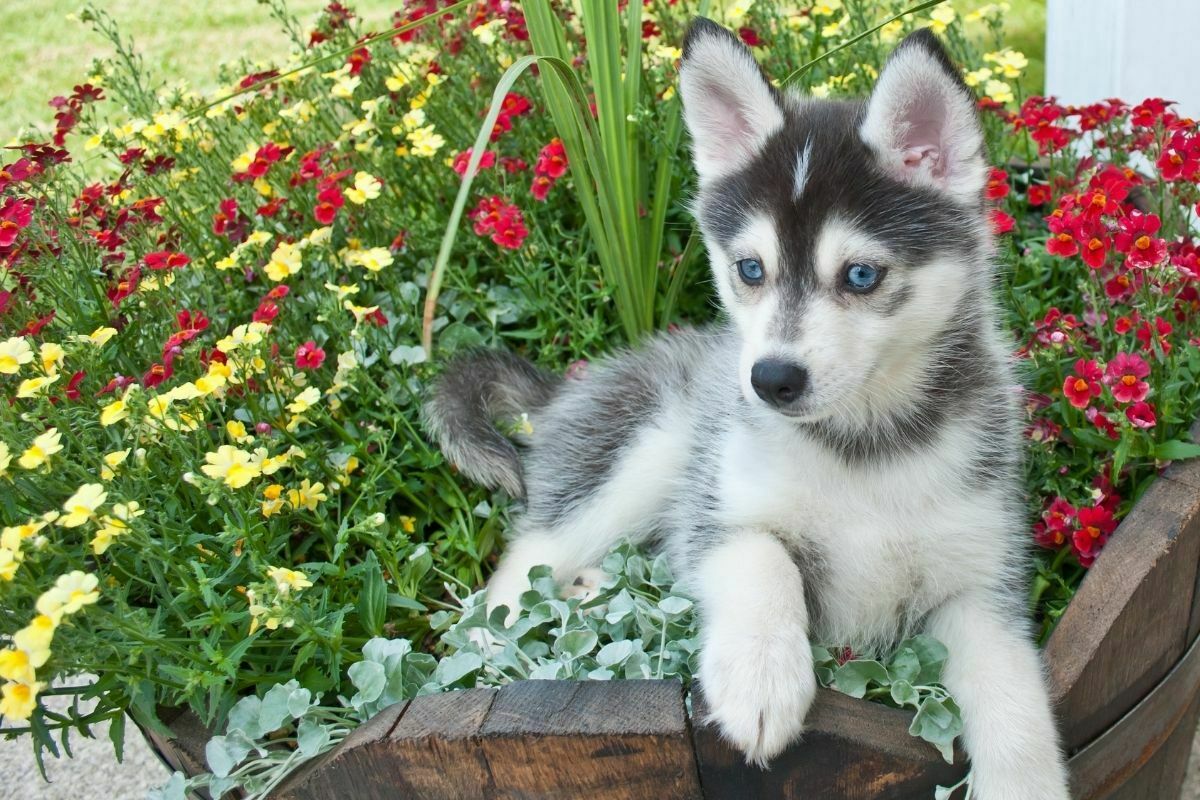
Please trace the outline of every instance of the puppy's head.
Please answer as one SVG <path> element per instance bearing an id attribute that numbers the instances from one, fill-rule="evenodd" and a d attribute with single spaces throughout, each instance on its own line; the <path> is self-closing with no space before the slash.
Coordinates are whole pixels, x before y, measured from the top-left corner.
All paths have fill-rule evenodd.
<path id="1" fill-rule="evenodd" d="M 700 185 L 696 209 L 721 302 L 743 336 L 739 381 L 747 400 L 803 421 L 814 421 L 914 389 L 930 349 L 970 292 L 987 292 L 990 244 L 982 195 L 988 172 L 974 98 L 936 38 L 926 30 L 909 35 L 894 51 L 866 101 L 830 101 L 784 94 L 770 84 L 748 49 L 728 31 L 706 19 L 696 19 L 685 40 L 679 87 Z"/>

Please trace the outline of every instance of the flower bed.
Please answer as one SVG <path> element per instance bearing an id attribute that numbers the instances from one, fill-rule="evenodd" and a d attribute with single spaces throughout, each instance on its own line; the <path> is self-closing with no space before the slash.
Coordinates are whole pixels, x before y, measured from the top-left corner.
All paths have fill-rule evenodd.
<path id="1" fill-rule="evenodd" d="M 69 731 L 109 721 L 119 742 L 126 713 L 153 730 L 159 706 L 187 708 L 213 730 L 227 731 L 208 761 L 218 781 L 252 777 L 262 789 L 391 702 L 424 693 L 532 677 L 688 677 L 692 665 L 691 611 L 652 559 L 624 551 L 609 608 L 571 606 L 543 585 L 498 662 L 468 648 L 461 632 L 481 620 L 476 597 L 507 522 L 506 501 L 463 483 L 424 439 L 416 415 L 422 389 L 445 354 L 480 344 L 509 347 L 560 370 L 672 322 L 703 322 L 709 314 L 700 247 L 683 204 L 692 180 L 682 149 L 674 66 L 689 10 L 658 2 L 622 7 L 620 18 L 557 18 L 545 3 L 489 3 L 408 2 L 396 15 L 397 28 L 368 43 L 351 11 L 335 2 L 310 29 L 279 13 L 297 46 L 292 62 L 225 69 L 226 87 L 207 98 L 184 87 L 156 87 L 108 17 L 92 9 L 84 17 L 112 39 L 118 55 L 55 104 L 55 137 L 11 150 L 0 171 L 0 476 L 10 486 L 0 501 L 0 714 L 39 749 L 55 752 Z M 862 40 L 852 37 L 887 18 L 875 4 L 849 1 L 810 5 L 740 4 L 723 12 L 773 73 L 814 94 L 856 94 L 868 87 L 890 45 L 917 24 L 942 32 L 979 91 L 995 170 L 990 184 L 1004 291 L 1027 387 L 1031 544 L 1039 545 L 1030 601 L 1044 641 L 1073 608 L 1067 604 L 1121 521 L 1170 461 L 1200 454 L 1185 434 L 1200 410 L 1198 254 L 1194 242 L 1200 135 L 1161 100 L 1067 108 L 1020 92 L 1021 55 L 1004 48 L 998 8 L 959 18 L 947 5 L 888 23 Z M 884 654 L 848 654 L 826 649 L 827 684 L 881 696 L 943 721 L 921 734 L 948 751 L 955 733 L 952 700 L 938 695 L 936 677 L 910 681 Z M 585 72 L 593 64 L 622 64 L 621 41 L 582 32 L 615 23 L 631 35 L 624 54 L 641 53 L 636 90 L 618 93 Z M 561 23 L 563 58 L 504 90 L 476 145 L 489 93 L 534 47 L 545 56 Z M 561 90 L 573 69 L 596 107 L 598 150 Z M 98 699 L 92 712 L 51 713 L 38 700 L 50 692 Z M 82 673 L 99 676 L 85 688 L 53 688 L 55 678 Z M 627 616 L 610 607 L 622 589 L 630 597 Z M 1126 686 L 1133 697 L 1162 675 Z M 610 171 L 588 162 L 606 152 Z M 1092 737 L 1113 721 L 1096 718 Z"/>

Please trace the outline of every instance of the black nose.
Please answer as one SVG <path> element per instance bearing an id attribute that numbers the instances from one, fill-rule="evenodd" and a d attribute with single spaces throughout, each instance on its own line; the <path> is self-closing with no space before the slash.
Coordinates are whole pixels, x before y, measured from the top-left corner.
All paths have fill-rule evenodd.
<path id="1" fill-rule="evenodd" d="M 756 362 L 751 369 L 751 383 L 757 395 L 764 401 L 776 407 L 786 406 L 798 399 L 806 391 L 808 384 L 808 375 L 806 370 L 799 366 L 785 361 L 768 359 Z"/>

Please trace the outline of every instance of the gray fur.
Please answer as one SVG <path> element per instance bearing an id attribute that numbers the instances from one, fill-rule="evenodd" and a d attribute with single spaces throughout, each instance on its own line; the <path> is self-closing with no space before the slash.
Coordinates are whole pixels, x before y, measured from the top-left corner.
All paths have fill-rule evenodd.
<path id="1" fill-rule="evenodd" d="M 474 481 L 489 488 L 502 488 L 515 498 L 525 497 L 525 489 L 521 460 L 513 443 L 496 429 L 496 422 L 506 417 L 512 419 L 546 406 L 560 381 L 553 375 L 516 356 L 500 351 L 477 351 L 451 361 L 422 410 L 425 425 L 449 462 Z"/>

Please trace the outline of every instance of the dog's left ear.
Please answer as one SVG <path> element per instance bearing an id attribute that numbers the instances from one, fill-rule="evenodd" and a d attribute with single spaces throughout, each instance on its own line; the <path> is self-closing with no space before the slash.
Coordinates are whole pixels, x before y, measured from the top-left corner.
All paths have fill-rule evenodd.
<path id="1" fill-rule="evenodd" d="M 971 203 L 980 199 L 987 175 L 983 136 L 974 95 L 962 80 L 956 67 L 934 34 L 926 28 L 907 36 L 891 55 L 881 73 L 869 101 L 860 132 L 863 139 L 875 152 L 885 170 L 904 181 L 945 191 L 961 201 Z"/>

